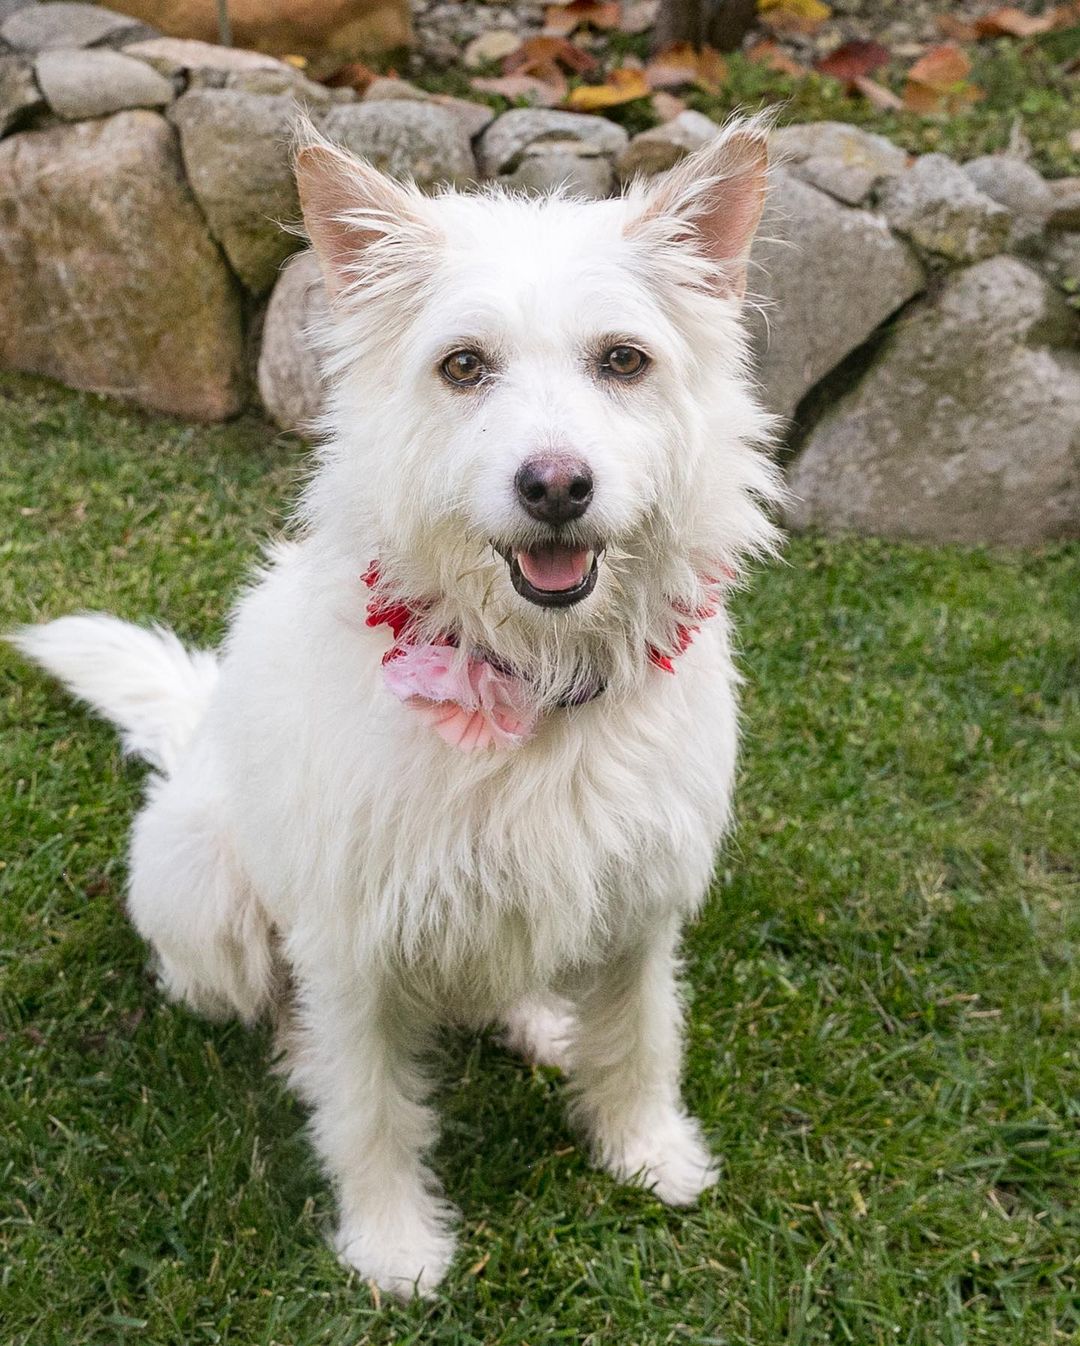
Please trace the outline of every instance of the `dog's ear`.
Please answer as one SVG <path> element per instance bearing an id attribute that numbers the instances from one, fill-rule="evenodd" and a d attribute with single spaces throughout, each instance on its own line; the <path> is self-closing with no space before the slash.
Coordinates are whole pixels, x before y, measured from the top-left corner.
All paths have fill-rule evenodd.
<path id="1" fill-rule="evenodd" d="M 733 121 L 717 137 L 676 165 L 644 191 L 644 208 L 632 219 L 628 232 L 658 232 L 669 240 L 687 243 L 710 264 L 709 286 L 717 292 L 740 299 L 745 294 L 749 251 L 764 207 L 768 176 L 768 123 L 760 119 Z"/>
<path id="2" fill-rule="evenodd" d="M 305 227 L 330 294 L 335 297 L 368 271 L 364 257 L 373 244 L 385 240 L 420 242 L 433 236 L 422 211 L 422 198 L 416 189 L 401 185 L 369 164 L 321 139 L 300 146 L 295 155 L 294 166 Z"/>

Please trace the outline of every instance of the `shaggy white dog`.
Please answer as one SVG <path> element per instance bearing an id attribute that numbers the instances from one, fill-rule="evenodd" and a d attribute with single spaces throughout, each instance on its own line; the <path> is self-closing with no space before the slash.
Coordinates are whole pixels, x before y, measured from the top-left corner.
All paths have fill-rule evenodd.
<path id="1" fill-rule="evenodd" d="M 691 1203 L 716 1177 L 713 1159 L 680 1099 L 681 1014 L 675 979 L 679 928 L 701 903 L 729 817 L 737 735 L 736 684 L 723 599 L 747 557 L 776 541 L 762 508 L 781 488 L 763 448 L 771 424 L 751 395 L 740 315 L 748 251 L 766 190 L 766 129 L 741 121 L 655 184 L 600 203 L 488 193 L 424 198 L 312 135 L 296 160 L 306 225 L 332 298 L 332 323 L 320 335 L 332 384 L 316 471 L 304 498 L 302 540 L 279 548 L 237 607 L 221 654 L 187 653 L 173 636 L 91 614 L 20 631 L 15 643 L 123 729 L 126 745 L 158 768 L 133 829 L 129 913 L 155 952 L 165 992 L 200 1010 L 252 1019 L 288 999 L 291 1078 L 312 1109 L 314 1141 L 338 1192 L 340 1257 L 383 1288 L 403 1296 L 432 1291 L 453 1257 L 452 1213 L 423 1159 L 437 1131 L 420 1059 L 439 1024 L 503 1022 L 513 1045 L 568 1072 L 574 1113 L 602 1166 L 673 1204 Z"/>

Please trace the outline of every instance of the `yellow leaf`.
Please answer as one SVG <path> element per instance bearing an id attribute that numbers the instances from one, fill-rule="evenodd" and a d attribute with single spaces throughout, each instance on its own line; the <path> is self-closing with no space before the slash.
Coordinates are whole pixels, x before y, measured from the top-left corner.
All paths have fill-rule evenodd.
<path id="1" fill-rule="evenodd" d="M 804 19 L 813 22 L 821 22 L 831 17 L 831 7 L 820 0 L 758 0 L 758 9 L 763 13 L 782 11 L 794 18 Z"/>
<path id="2" fill-rule="evenodd" d="M 650 87 L 642 70 L 631 68 L 620 68 L 610 71 L 607 83 L 596 85 L 582 85 L 572 90 L 566 100 L 566 106 L 581 112 L 591 112 L 625 103 L 649 95 Z"/>

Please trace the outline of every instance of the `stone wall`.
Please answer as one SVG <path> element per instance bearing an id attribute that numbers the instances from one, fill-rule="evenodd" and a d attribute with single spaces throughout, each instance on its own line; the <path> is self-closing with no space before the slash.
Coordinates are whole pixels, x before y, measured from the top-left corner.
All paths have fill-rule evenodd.
<path id="1" fill-rule="evenodd" d="M 516 109 L 497 117 L 484 105 L 426 94 L 399 80 L 378 80 L 360 101 L 351 90 L 326 90 L 286 63 L 252 52 L 157 36 L 145 25 L 90 5 L 0 3 L 0 365 L 34 371 L 182 416 L 219 420 L 257 399 L 284 428 L 303 428 L 318 410 L 322 383 L 303 331 L 324 302 L 315 267 L 296 236 L 280 228 L 300 217 L 288 161 L 288 125 L 300 106 L 327 135 L 397 176 L 413 176 L 423 187 L 495 179 L 529 191 L 568 181 L 583 196 L 604 197 L 633 175 L 659 173 L 715 133 L 715 124 L 693 111 L 633 138 L 605 119 L 545 109 Z M 995 155 L 960 166 L 941 154 L 912 158 L 886 140 L 841 124 L 821 123 L 774 132 L 775 182 L 753 259 L 751 320 L 764 399 L 787 420 L 793 525 L 931 539 L 1022 544 L 1080 535 L 1080 321 L 1067 299 L 1080 278 L 1080 180 L 1045 182 L 1023 161 Z"/>

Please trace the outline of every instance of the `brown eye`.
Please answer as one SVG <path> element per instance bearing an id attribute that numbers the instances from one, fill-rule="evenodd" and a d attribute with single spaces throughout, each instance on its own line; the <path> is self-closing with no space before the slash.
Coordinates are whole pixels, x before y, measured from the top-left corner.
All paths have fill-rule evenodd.
<path id="1" fill-rule="evenodd" d="M 627 345 L 617 345 L 606 352 L 601 363 L 602 371 L 622 379 L 633 379 L 642 373 L 649 363 L 649 357 L 640 349 Z"/>
<path id="2" fill-rule="evenodd" d="M 451 353 L 441 364 L 441 372 L 448 381 L 459 387 L 475 387 L 480 381 L 487 370 L 483 360 L 476 352 L 469 350 L 461 350 Z"/>

